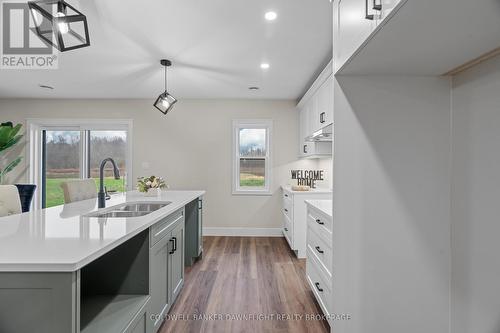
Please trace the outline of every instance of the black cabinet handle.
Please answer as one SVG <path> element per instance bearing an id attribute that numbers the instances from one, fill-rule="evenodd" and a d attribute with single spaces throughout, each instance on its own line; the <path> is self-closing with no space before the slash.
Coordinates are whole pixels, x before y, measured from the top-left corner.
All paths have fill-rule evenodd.
<path id="1" fill-rule="evenodd" d="M 287 212 L 288 212 L 288 209 L 285 208 L 284 211 Z"/>
<path id="2" fill-rule="evenodd" d="M 325 112 L 322 112 L 320 115 L 320 122 L 321 124 L 325 123 L 325 118 L 324 120 L 325 116 L 324 118 L 325 114 Z"/>
<path id="3" fill-rule="evenodd" d="M 368 14 L 368 1 L 370 0 L 365 0 L 365 18 L 368 20 L 374 20 L 374 15 L 372 14 Z"/>
<path id="4" fill-rule="evenodd" d="M 288 228 L 285 227 L 284 230 L 287 231 L 288 231 Z"/>
<path id="5" fill-rule="evenodd" d="M 286 197 L 288 197 L 288 194 L 283 195 Z"/>
<path id="6" fill-rule="evenodd" d="M 325 251 L 321 250 L 319 246 L 316 246 L 315 249 L 316 249 L 318 253 L 323 254 L 324 252 Z"/>
<path id="7" fill-rule="evenodd" d="M 316 219 L 316 222 L 321 225 L 324 225 L 324 221 L 323 223 L 320 219 Z"/>
<path id="8" fill-rule="evenodd" d="M 169 240 L 172 244 L 172 250 L 168 252 L 170 253 L 168 254 L 173 254 L 175 251 L 174 238 L 172 238 Z"/>
<path id="9" fill-rule="evenodd" d="M 307 153 L 307 145 L 304 145 L 303 148 L 303 153 Z"/>
<path id="10" fill-rule="evenodd" d="M 315 285 L 318 291 L 323 292 L 323 290 L 324 289 L 320 288 L 320 283 L 318 282 L 316 282 Z"/>
<path id="11" fill-rule="evenodd" d="M 373 0 L 373 10 L 381 11 L 382 9 L 382 5 L 381 1 L 378 5 L 376 2 L 378 0 Z"/>

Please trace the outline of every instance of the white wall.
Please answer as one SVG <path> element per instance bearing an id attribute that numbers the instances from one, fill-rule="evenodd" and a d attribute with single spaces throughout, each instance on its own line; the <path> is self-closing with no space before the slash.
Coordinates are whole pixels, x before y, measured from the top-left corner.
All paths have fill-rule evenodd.
<path id="1" fill-rule="evenodd" d="M 500 333 L 500 173 L 500 56 L 456 77 L 453 82 L 453 175 L 452 210 L 452 333 Z"/>
<path id="2" fill-rule="evenodd" d="M 317 168 L 325 171 L 324 181 L 320 184 L 318 184 L 322 187 L 331 188 L 333 188 L 333 158 L 321 158 L 323 159 L 318 159 L 318 161 Z"/>
<path id="3" fill-rule="evenodd" d="M 337 77 L 335 92 L 334 238 L 333 313 L 349 313 L 353 318 L 348 321 L 335 321 L 332 331 L 337 333 L 354 332 L 386 333 L 390 332 L 421 333 L 447 333 L 449 327 L 450 233 L 450 173 L 449 169 L 450 135 L 450 81 L 442 78 L 374 77 Z"/>
<path id="4" fill-rule="evenodd" d="M 152 100 L 0 100 L 0 121 L 25 122 L 26 118 L 122 118 L 133 119 L 134 132 L 133 153 L 133 177 L 155 174 L 165 176 L 172 189 L 203 189 L 207 191 L 205 207 L 205 227 L 279 228 L 282 222 L 279 186 L 290 182 L 290 168 L 316 168 L 318 164 L 317 160 L 297 160 L 298 150 L 298 114 L 294 107 L 295 101 L 216 100 L 181 100 L 169 115 L 164 116 L 152 107 Z M 231 196 L 231 170 L 232 120 L 239 118 L 270 118 L 274 120 L 273 147 L 273 196 Z M 26 181 L 26 175 L 22 171 L 28 166 L 20 166 L 9 180 L 13 182 Z M 143 169 L 142 162 L 148 162 L 150 166 L 148 170 Z"/>

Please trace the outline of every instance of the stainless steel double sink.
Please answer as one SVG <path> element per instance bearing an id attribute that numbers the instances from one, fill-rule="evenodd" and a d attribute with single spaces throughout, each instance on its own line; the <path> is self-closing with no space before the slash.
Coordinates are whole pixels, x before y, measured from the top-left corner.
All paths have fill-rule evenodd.
<path id="1" fill-rule="evenodd" d="M 164 201 L 162 202 L 146 202 L 126 203 L 119 205 L 110 207 L 103 210 L 91 213 L 87 215 L 87 217 L 108 218 L 124 218 L 139 217 L 147 215 L 172 203 L 168 201 Z"/>

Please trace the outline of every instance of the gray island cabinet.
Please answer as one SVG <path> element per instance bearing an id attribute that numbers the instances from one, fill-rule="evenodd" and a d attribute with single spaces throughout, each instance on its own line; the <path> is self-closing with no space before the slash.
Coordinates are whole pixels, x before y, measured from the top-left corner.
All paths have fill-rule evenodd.
<path id="1" fill-rule="evenodd" d="M 163 207 L 145 216 L 110 218 L 97 217 L 95 199 L 19 215 L 0 218 L 0 332 L 4 333 L 123 333 L 156 333 L 181 290 L 184 282 L 184 268 L 187 252 L 190 257 L 202 249 L 201 241 L 186 243 L 186 229 L 202 230 L 195 224 L 201 221 L 203 191 L 167 191 L 156 198 L 146 198 L 133 191 L 111 199 L 105 211 L 131 203 L 169 203 Z"/>

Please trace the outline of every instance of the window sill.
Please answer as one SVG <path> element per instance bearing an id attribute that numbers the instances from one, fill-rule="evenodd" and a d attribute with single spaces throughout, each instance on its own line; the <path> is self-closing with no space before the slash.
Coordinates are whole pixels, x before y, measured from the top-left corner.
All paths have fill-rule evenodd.
<path id="1" fill-rule="evenodd" d="M 268 191 L 234 191 L 233 189 L 232 194 L 234 196 L 271 196 L 273 195 L 272 192 Z"/>

